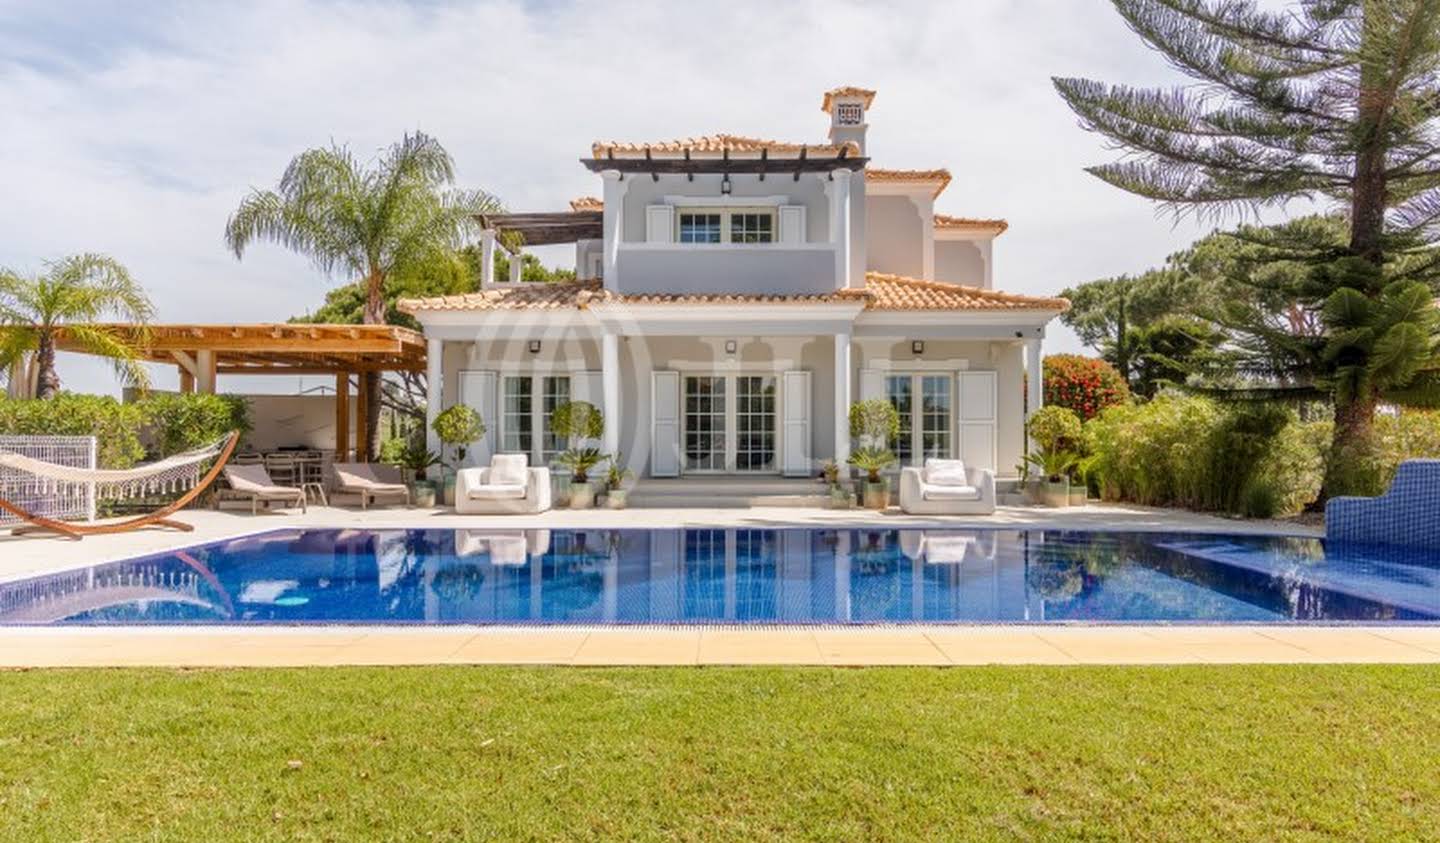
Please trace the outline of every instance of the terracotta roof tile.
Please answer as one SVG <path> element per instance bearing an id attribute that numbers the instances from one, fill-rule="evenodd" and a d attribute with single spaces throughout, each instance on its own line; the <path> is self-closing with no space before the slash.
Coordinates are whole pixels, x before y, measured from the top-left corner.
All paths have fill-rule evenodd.
<path id="1" fill-rule="evenodd" d="M 988 231 L 998 235 L 1008 229 L 1008 222 L 1003 219 L 989 219 L 961 217 L 939 214 L 934 214 L 934 225 L 935 229 L 954 230 Z"/>
<path id="2" fill-rule="evenodd" d="M 579 309 L 602 303 L 699 305 L 748 304 L 813 304 L 863 301 L 867 310 L 889 311 L 1068 310 L 1069 304 L 1065 299 L 1028 296 L 888 274 L 870 272 L 865 288 L 841 290 L 832 293 L 792 296 L 772 294 L 652 294 L 622 295 L 604 290 L 599 281 L 591 280 L 548 284 L 530 283 L 467 294 L 421 299 L 402 299 L 398 304 L 401 311 L 412 314 L 423 311 L 486 311 Z"/>
<path id="3" fill-rule="evenodd" d="M 930 310 L 1048 310 L 1062 312 L 1069 309 L 1069 301 L 1063 298 L 1030 296 L 949 283 L 917 279 L 885 273 L 868 272 L 866 290 L 870 298 L 867 309 L 891 311 Z"/>
<path id="4" fill-rule="evenodd" d="M 572 211 L 590 211 L 603 210 L 603 200 L 592 196 L 584 196 L 570 200 L 569 205 Z"/>
<path id="5" fill-rule="evenodd" d="M 863 99 L 864 109 L 869 109 L 876 95 L 876 91 L 852 86 L 841 86 L 826 92 L 823 97 L 821 110 L 826 113 L 830 112 L 833 99 L 841 97 L 859 97 Z"/>
<path id="6" fill-rule="evenodd" d="M 764 149 L 771 153 L 798 153 L 804 148 L 810 156 L 831 157 L 839 155 L 842 146 L 831 144 L 810 144 L 787 142 L 722 133 L 695 137 L 646 143 L 607 141 L 597 141 L 592 146 L 592 157 L 602 158 L 612 153 L 617 157 L 636 156 L 642 157 L 648 148 L 652 154 L 681 154 L 688 148 L 692 153 L 709 154 L 719 154 L 728 149 L 731 153 L 758 154 Z M 858 144 L 848 142 L 843 145 L 851 155 L 859 155 Z"/>
<path id="7" fill-rule="evenodd" d="M 934 185 L 933 195 L 938 196 L 948 185 L 952 178 L 950 172 L 945 169 L 918 170 L 914 169 L 890 169 L 867 167 L 865 173 L 868 182 L 921 183 Z"/>

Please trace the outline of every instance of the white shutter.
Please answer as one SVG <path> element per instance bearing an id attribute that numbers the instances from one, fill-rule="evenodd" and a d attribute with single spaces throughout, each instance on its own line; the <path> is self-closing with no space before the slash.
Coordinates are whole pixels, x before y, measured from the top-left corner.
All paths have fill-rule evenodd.
<path id="1" fill-rule="evenodd" d="M 488 466 L 495 451 L 495 443 L 500 420 L 497 408 L 497 375 L 495 371 L 463 370 L 459 373 L 459 401 L 473 408 L 480 416 L 487 429 L 480 442 L 468 449 L 465 464 L 469 466 Z"/>
<path id="2" fill-rule="evenodd" d="M 788 476 L 808 476 L 811 472 L 811 372 L 800 370 L 782 372 L 782 449 L 784 474 Z"/>
<path id="3" fill-rule="evenodd" d="M 603 381 L 601 372 L 593 371 L 572 371 L 570 375 L 570 400 L 587 402 L 599 409 L 605 416 L 608 423 L 610 409 L 604 405 Z"/>
<path id="4" fill-rule="evenodd" d="M 863 369 L 860 373 L 859 395 L 861 400 L 868 400 L 886 397 L 884 386 L 884 374 L 881 370 Z M 845 409 L 848 414 L 848 408 Z"/>
<path id="5" fill-rule="evenodd" d="M 997 388 L 996 373 L 992 371 L 962 371 L 957 374 L 957 427 L 958 457 L 964 460 L 967 466 L 996 470 Z"/>
<path id="6" fill-rule="evenodd" d="M 680 377 L 678 371 L 652 371 L 651 409 L 652 413 L 650 476 L 655 477 L 675 477 L 679 475 L 680 465 Z"/>
<path id="7" fill-rule="evenodd" d="M 650 243 L 671 243 L 674 239 L 674 207 L 669 205 L 648 205 L 646 209 L 646 241 Z"/>
<path id="8" fill-rule="evenodd" d="M 784 205 L 779 207 L 779 220 L 780 242 L 786 244 L 800 244 L 806 242 L 806 207 L 802 205 Z"/>

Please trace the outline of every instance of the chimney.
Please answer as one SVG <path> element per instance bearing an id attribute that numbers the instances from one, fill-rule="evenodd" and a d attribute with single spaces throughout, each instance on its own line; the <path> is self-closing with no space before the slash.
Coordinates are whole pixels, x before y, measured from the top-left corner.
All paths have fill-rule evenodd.
<path id="1" fill-rule="evenodd" d="M 876 91 L 850 86 L 833 89 L 824 94 L 822 108 L 831 118 L 829 137 L 831 143 L 837 145 L 849 142 L 856 143 L 861 156 L 866 155 L 867 112 L 875 97 Z"/>

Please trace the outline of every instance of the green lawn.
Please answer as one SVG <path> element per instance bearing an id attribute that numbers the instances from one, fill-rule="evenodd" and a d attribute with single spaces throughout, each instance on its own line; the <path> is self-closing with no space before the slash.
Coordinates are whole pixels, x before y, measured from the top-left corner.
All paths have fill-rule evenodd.
<path id="1" fill-rule="evenodd" d="M 895 669 L 725 669 L 405 668 L 213 671 L 107 670 L 0 672 L 0 840 L 451 840 L 460 839 L 791 840 L 1083 839 L 1440 840 L 1440 667 L 1247 667 Z"/>

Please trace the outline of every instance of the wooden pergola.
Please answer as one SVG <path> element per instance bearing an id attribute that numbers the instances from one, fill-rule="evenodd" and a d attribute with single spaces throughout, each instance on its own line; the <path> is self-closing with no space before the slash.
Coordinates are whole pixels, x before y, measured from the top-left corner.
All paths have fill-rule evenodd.
<path id="1" fill-rule="evenodd" d="M 219 375 L 334 375 L 336 393 L 336 453 L 350 451 L 350 379 L 368 372 L 424 372 L 426 368 L 426 343 L 423 335 L 410 329 L 387 325 L 275 323 L 267 324 L 154 324 L 142 327 L 128 324 L 106 324 L 94 326 L 140 342 L 142 360 L 177 366 L 181 392 L 215 393 Z M 356 443 L 369 440 L 367 396 L 363 389 L 356 389 Z M 86 353 L 66 336 L 63 329 L 57 335 L 58 350 Z"/>

